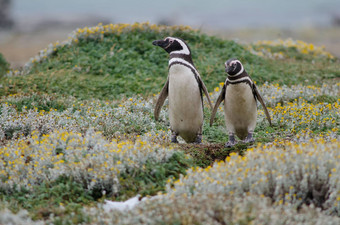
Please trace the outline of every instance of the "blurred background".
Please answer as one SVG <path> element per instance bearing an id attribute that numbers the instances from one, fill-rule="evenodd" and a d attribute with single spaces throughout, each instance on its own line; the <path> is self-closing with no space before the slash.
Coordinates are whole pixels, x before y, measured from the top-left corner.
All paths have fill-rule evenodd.
<path id="1" fill-rule="evenodd" d="M 206 33 L 217 35 L 224 38 L 237 40 L 242 43 L 247 43 L 259 40 L 270 40 L 291 38 L 306 41 L 321 46 L 325 46 L 326 50 L 340 58 L 340 0 L 244 0 L 240 1 L 230 0 L 173 0 L 169 1 L 145 0 L 126 0 L 122 1 L 108 0 L 4 0 L 0 0 L 0 51 L 11 64 L 12 68 L 18 68 L 22 66 L 41 49 L 45 48 L 48 44 L 67 39 L 69 33 L 78 27 L 95 26 L 100 22 L 104 24 L 111 23 L 123 23 L 146 22 L 170 25 L 188 25 L 201 30 Z"/>

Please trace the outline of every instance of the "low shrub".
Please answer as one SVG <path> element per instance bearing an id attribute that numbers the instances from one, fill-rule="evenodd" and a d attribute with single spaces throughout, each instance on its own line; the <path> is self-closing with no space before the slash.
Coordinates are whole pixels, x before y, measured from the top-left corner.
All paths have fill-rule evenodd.
<path id="1" fill-rule="evenodd" d="M 0 79 L 3 75 L 7 74 L 10 68 L 10 67 L 9 63 L 5 60 L 4 56 L 0 53 Z"/>
<path id="2" fill-rule="evenodd" d="M 339 161 L 340 157 L 340 141 L 335 139 L 329 142 L 322 138 L 315 140 L 311 140 L 307 143 L 284 142 L 283 145 L 275 142 L 268 145 L 259 145 L 258 147 L 248 149 L 244 156 L 233 153 L 224 161 L 216 163 L 211 167 L 204 168 L 193 168 L 187 171 L 187 175 L 182 177 L 178 180 L 169 183 L 167 187 L 168 196 L 181 196 L 185 195 L 189 196 L 215 194 L 238 196 L 241 197 L 249 194 L 268 197 L 276 205 L 290 204 L 294 207 L 298 209 L 305 205 L 313 205 L 321 209 L 331 215 L 340 215 L 340 165 Z"/>

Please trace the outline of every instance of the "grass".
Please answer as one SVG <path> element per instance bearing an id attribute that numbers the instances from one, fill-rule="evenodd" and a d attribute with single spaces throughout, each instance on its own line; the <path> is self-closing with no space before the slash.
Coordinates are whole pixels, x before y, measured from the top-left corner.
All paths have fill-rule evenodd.
<path id="1" fill-rule="evenodd" d="M 60 177 L 59 179 L 53 182 L 45 182 L 40 185 L 35 187 L 33 191 L 22 189 L 18 192 L 14 192 L 10 195 L 4 194 L 1 195 L 4 201 L 9 202 L 9 207 L 14 211 L 18 211 L 22 208 L 26 209 L 32 213 L 32 219 L 48 219 L 52 213 L 57 216 L 60 216 L 65 213 L 69 213 L 73 212 L 78 213 L 80 212 L 83 205 L 91 203 L 94 200 L 90 193 L 83 188 L 80 184 L 73 181 L 72 178 L 64 177 Z M 64 213 L 60 208 L 63 204 L 67 207 Z"/>
<path id="2" fill-rule="evenodd" d="M 48 96 L 49 95 L 42 95 L 35 93 L 31 94 L 33 95 L 26 95 L 28 96 L 22 98 L 18 101 L 7 101 L 9 102 L 7 103 L 12 105 L 20 112 L 24 109 L 28 110 L 36 108 L 40 111 L 42 111 L 40 110 L 49 111 L 52 107 L 52 109 L 56 109 L 59 111 L 63 111 L 67 109 L 70 105 L 65 98 L 59 98 L 59 97 L 52 94 Z"/>
<path id="3" fill-rule="evenodd" d="M 9 63 L 5 60 L 4 56 L 0 53 L 0 77 L 7 73 L 7 72 L 9 69 Z"/>
<path id="4" fill-rule="evenodd" d="M 300 90 L 292 85 L 315 85 L 314 89 L 321 88 L 323 84 L 331 84 L 337 82 L 340 76 L 339 59 L 331 57 L 318 48 L 302 43 L 278 46 L 268 42 L 249 45 L 242 45 L 233 41 L 225 40 L 184 27 L 167 27 L 143 24 L 100 26 L 77 30 L 66 44 L 55 44 L 42 51 L 41 55 L 31 60 L 28 67 L 22 71 L 24 75 L 2 76 L 0 70 L 0 123 L 1 127 L 0 139 L 4 148 L 0 148 L 0 159 L 7 167 L 0 167 L 0 178 L 3 183 L 11 180 L 11 175 L 4 173 L 13 164 L 13 172 L 25 156 L 25 167 L 39 165 L 41 157 L 46 157 L 41 149 L 38 155 L 30 155 L 33 150 L 44 144 L 43 140 L 49 140 L 51 145 L 55 144 L 52 157 L 62 157 L 57 163 L 66 163 L 72 157 L 66 153 L 73 144 L 86 154 L 90 154 L 94 157 L 98 157 L 97 147 L 102 152 L 107 143 L 100 145 L 93 144 L 101 138 L 110 141 L 117 141 L 117 147 L 130 140 L 137 145 L 149 144 L 153 147 L 157 144 L 170 149 L 175 148 L 173 155 L 165 161 L 149 160 L 137 165 L 129 167 L 117 176 L 120 184 L 119 190 L 113 190 L 114 187 L 100 183 L 92 188 L 88 189 L 89 177 L 83 178 L 61 175 L 55 180 L 42 179 L 40 184 L 24 188 L 17 186 L 9 190 L 0 189 L 0 209 L 7 208 L 16 213 L 23 209 L 28 210 L 29 216 L 35 220 L 42 220 L 58 224 L 92 223 L 93 219 L 83 210 L 88 207 L 94 207 L 105 199 L 122 201 L 139 194 L 143 196 L 152 196 L 160 193 L 167 194 L 166 186 L 184 177 L 189 169 L 198 167 L 208 169 L 214 166 L 216 162 L 223 161 L 228 157 L 234 157 L 235 153 L 246 156 L 248 150 L 273 143 L 283 146 L 286 140 L 299 142 L 309 133 L 311 139 L 320 136 L 327 138 L 333 135 L 339 135 L 339 115 L 336 110 L 339 103 L 339 95 L 335 94 L 337 90 L 323 93 L 312 92 L 300 93 Z M 227 78 L 222 64 L 231 57 L 237 57 L 243 62 L 248 73 L 271 99 L 267 99 L 270 113 L 273 117 L 273 126 L 269 126 L 260 109 L 258 122 L 255 131 L 256 142 L 252 144 L 239 143 L 232 148 L 225 148 L 224 144 L 228 139 L 225 130 L 224 118 L 222 110 L 218 111 L 213 126 L 209 126 L 210 111 L 206 108 L 204 112 L 203 145 L 183 144 L 173 145 L 169 143 L 169 126 L 166 106 L 161 111 L 162 122 L 155 122 L 152 113 L 156 96 L 166 79 L 168 54 L 152 45 L 152 41 L 168 36 L 176 36 L 185 39 L 191 48 L 194 62 L 214 100 L 219 91 L 214 89 Z M 101 132 L 102 136 L 84 140 L 84 148 L 72 143 L 72 136 L 64 137 L 63 133 L 77 132 L 81 138 L 87 137 L 88 128 Z M 105 168 L 105 160 L 99 166 L 98 161 L 90 163 L 91 157 L 84 158 L 82 163 L 88 163 L 79 176 L 90 176 L 95 163 L 100 168 Z M 320 115 L 314 116 L 310 123 L 305 121 L 312 112 Z M 132 164 L 130 158 L 119 159 L 128 165 Z M 152 153 L 157 158 L 160 150 L 156 148 Z M 276 93 L 285 87 L 282 98 Z M 62 133 L 57 137 L 48 135 L 53 132 Z M 0 56 L 0 65 L 8 66 Z M 21 156 L 16 156 L 16 149 L 23 152 Z M 48 175 L 48 169 L 42 167 L 42 171 Z M 9 152 L 11 146 L 20 146 Z M 119 152 L 128 150 L 110 149 Z M 139 154 L 137 146 L 134 154 Z M 53 165 L 50 169 L 56 168 L 57 164 Z M 101 180 L 98 173 L 95 178 Z M 298 119 L 299 114 L 305 118 Z M 298 109 L 302 104 L 307 106 Z M 279 84 L 273 87 L 269 84 Z M 118 163 L 113 166 L 119 167 Z"/>
<path id="5" fill-rule="evenodd" d="M 223 63 L 231 57 L 239 58 L 248 72 L 257 83 L 272 82 L 289 85 L 304 82 L 310 84 L 324 80 L 340 77 L 339 66 L 336 59 L 321 57 L 315 58 L 312 53 L 302 53 L 293 48 L 259 46 L 262 48 L 271 49 L 272 52 L 283 51 L 287 58 L 276 60 L 269 58 L 265 58 L 252 54 L 246 46 L 234 42 L 203 34 L 198 31 L 183 28 L 163 29 L 140 26 L 133 29 L 124 29 L 120 32 L 106 33 L 90 38 L 79 33 L 75 43 L 53 48 L 52 53 L 48 56 L 43 57 L 40 62 L 33 60 L 32 67 L 29 74 L 23 77 L 11 77 L 0 80 L 3 87 L 0 91 L 1 95 L 36 92 L 43 93 L 53 93 L 71 95 L 81 99 L 95 98 L 100 99 L 117 99 L 122 96 L 130 96 L 134 94 L 153 94 L 159 91 L 166 79 L 167 73 L 167 63 L 168 57 L 166 52 L 152 45 L 152 40 L 161 39 L 167 36 L 176 36 L 185 39 L 191 48 L 193 60 L 209 90 L 211 90 L 226 79 Z M 309 62 L 314 59 L 312 64 Z"/>
<path id="6" fill-rule="evenodd" d="M 165 186 L 167 179 L 178 179 L 180 174 L 186 174 L 185 170 L 194 165 L 191 159 L 186 158 L 183 153 L 178 153 L 173 155 L 169 162 L 160 164 L 151 163 L 147 163 L 144 170 L 130 171 L 127 173 L 121 175 L 120 181 L 122 185 L 121 192 L 117 196 L 117 200 L 130 198 L 135 196 L 138 192 L 142 197 L 147 196 L 151 196 L 155 195 L 159 192 L 165 192 Z"/>

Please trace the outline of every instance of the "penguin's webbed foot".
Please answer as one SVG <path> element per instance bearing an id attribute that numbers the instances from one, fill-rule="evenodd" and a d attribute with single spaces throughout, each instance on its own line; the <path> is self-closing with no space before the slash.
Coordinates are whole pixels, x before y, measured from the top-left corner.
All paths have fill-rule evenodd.
<path id="1" fill-rule="evenodd" d="M 237 145 L 237 141 L 233 141 L 235 142 L 227 141 L 229 142 L 225 143 L 225 148 L 230 148 L 234 146 L 236 143 Z"/>
<path id="2" fill-rule="evenodd" d="M 237 145 L 237 140 L 236 142 L 235 137 L 234 135 L 229 135 L 229 140 L 225 145 L 226 148 L 230 148 L 234 146 L 236 143 Z"/>
<path id="3" fill-rule="evenodd" d="M 171 143 L 178 143 L 177 136 L 171 136 Z"/>
<path id="4" fill-rule="evenodd" d="M 244 143 L 254 143 L 255 141 L 254 137 L 253 139 L 253 134 L 252 133 L 248 133 L 248 137 L 247 135 L 246 139 L 243 140 Z"/>
<path id="5" fill-rule="evenodd" d="M 202 134 L 198 134 L 194 143 L 197 144 L 201 144 L 202 142 Z"/>
<path id="6" fill-rule="evenodd" d="M 171 139 L 171 143 L 178 143 L 177 136 L 178 134 L 176 132 L 172 132 Z"/>

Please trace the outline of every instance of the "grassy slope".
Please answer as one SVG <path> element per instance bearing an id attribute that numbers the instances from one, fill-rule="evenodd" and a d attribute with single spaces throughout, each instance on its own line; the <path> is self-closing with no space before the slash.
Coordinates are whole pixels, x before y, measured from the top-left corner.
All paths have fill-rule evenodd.
<path id="1" fill-rule="evenodd" d="M 316 57 L 311 54 L 303 54 L 295 48 L 279 48 L 268 46 L 263 46 L 273 52 L 282 52 L 288 57 L 278 60 L 258 56 L 249 52 L 248 47 L 228 40 L 224 40 L 195 31 L 186 29 L 178 28 L 163 29 L 148 27 L 143 29 L 128 29 L 117 32 L 105 33 L 95 38 L 84 38 L 79 34 L 72 45 L 57 47 L 45 61 L 33 63 L 32 69 L 28 75 L 15 77 L 2 77 L 0 81 L 0 94 L 5 98 L 12 94 L 22 94 L 31 96 L 28 101 L 16 102 L 18 111 L 25 106 L 47 111 L 52 107 L 61 112 L 75 103 L 66 99 L 70 96 L 74 96 L 78 102 L 75 107 L 81 107 L 83 100 L 93 99 L 106 100 L 118 100 L 123 96 L 132 96 L 136 94 L 141 94 L 145 96 L 159 92 L 167 77 L 167 53 L 151 44 L 153 40 L 160 39 L 167 36 L 177 36 L 186 39 L 191 48 L 194 62 L 207 86 L 210 91 L 226 78 L 223 66 L 224 61 L 231 57 L 237 57 L 242 61 L 254 80 L 260 85 L 264 82 L 286 84 L 320 84 L 340 78 L 339 60 L 325 57 Z M 156 182 L 155 177 L 145 172 L 134 172 L 134 177 L 128 174 L 121 177 L 121 181 L 127 190 L 121 194 L 116 199 L 125 199 L 139 193 L 144 195 L 151 194 L 164 190 L 164 183 L 170 176 L 177 177 L 179 173 L 183 173 L 184 169 L 193 165 L 204 167 L 212 164 L 216 160 L 223 160 L 232 152 L 242 153 L 248 146 L 241 144 L 232 149 L 224 149 L 223 144 L 227 139 L 223 129 L 224 123 L 222 115 L 218 115 L 214 126 L 210 128 L 206 119 L 204 130 L 205 140 L 210 143 L 215 143 L 198 146 L 184 144 L 179 146 L 183 150 L 193 156 L 194 160 L 193 164 L 178 158 L 165 165 L 146 165 L 150 172 L 155 166 L 160 172 L 160 182 Z M 80 209 L 83 204 L 88 204 L 101 197 L 94 193 L 89 193 L 71 179 L 62 179 L 54 183 L 47 182 L 35 188 L 33 193 L 26 197 L 30 193 L 25 190 L 10 196 L 3 194 L 2 199 L 6 202 L 10 202 L 12 209 L 16 210 L 21 207 L 28 209 L 37 218 L 43 218 L 52 212 L 63 217 L 64 212 L 58 212 L 60 203 L 66 204 L 66 213 L 75 212 L 81 214 Z M 274 136 L 279 135 L 281 129 L 277 123 L 270 127 L 262 125 L 257 127 L 256 132 L 257 142 L 268 142 L 273 141 Z M 68 196 L 60 190 L 66 188 L 74 189 L 78 197 Z M 47 205 L 52 208 L 46 211 L 42 210 Z M 206 109 L 205 118 L 209 118 L 210 114 Z M 167 127 L 167 123 L 161 123 L 162 127 Z M 131 135 L 143 134 L 137 131 Z M 48 204 L 45 199 L 53 199 Z M 77 222 L 81 222 L 85 218 L 80 218 Z M 56 191 L 49 191 L 53 186 Z M 32 209 L 32 204 L 37 206 Z"/>
<path id="2" fill-rule="evenodd" d="M 76 44 L 57 48 L 46 60 L 41 63 L 35 62 L 29 75 L 24 77 L 14 77 L 2 79 L 1 82 L 5 88 L 0 90 L 1 95 L 20 93 L 40 92 L 45 93 L 54 93 L 70 95 L 83 99 L 93 98 L 104 99 L 111 99 L 118 98 L 122 95 L 129 96 L 136 94 L 153 94 L 159 91 L 167 76 L 167 63 L 168 57 L 165 51 L 152 45 L 152 41 L 169 36 L 177 36 L 186 40 L 191 48 L 194 62 L 207 86 L 210 91 L 226 78 L 223 63 L 231 57 L 239 58 L 244 64 L 247 71 L 257 83 L 272 82 L 283 84 L 294 84 L 304 82 L 312 84 L 340 76 L 338 64 L 326 58 L 314 58 L 313 63 L 310 63 L 312 56 L 300 53 L 296 48 L 272 48 L 273 52 L 283 52 L 290 57 L 282 60 L 275 60 L 261 57 L 251 54 L 246 47 L 229 40 L 224 40 L 195 31 L 184 29 L 165 29 L 161 30 L 148 28 L 142 30 L 137 28 L 131 31 L 127 31 L 105 34 L 101 37 L 95 38 L 79 38 Z"/>

